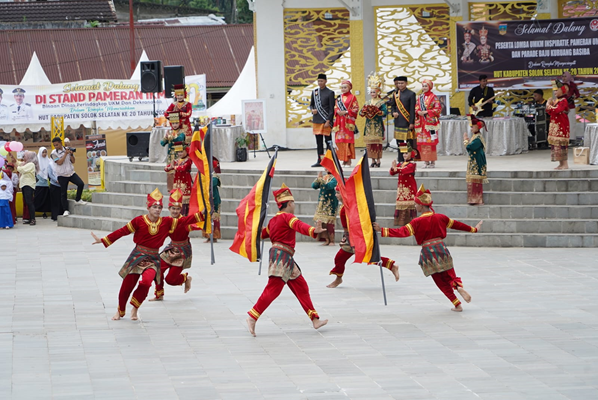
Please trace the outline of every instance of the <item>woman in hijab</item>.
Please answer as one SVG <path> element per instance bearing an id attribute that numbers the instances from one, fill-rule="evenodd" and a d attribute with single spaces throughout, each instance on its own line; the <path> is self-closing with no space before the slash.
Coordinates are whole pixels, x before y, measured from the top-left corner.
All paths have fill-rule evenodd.
<path id="1" fill-rule="evenodd" d="M 48 170 L 50 168 L 50 160 L 47 149 L 44 147 L 40 147 L 38 153 L 37 157 L 39 168 L 39 170 L 36 176 L 37 180 L 35 187 L 34 200 L 35 208 L 37 212 L 43 212 L 43 218 L 47 219 L 47 212 L 51 212 L 50 192 Z"/>
<path id="2" fill-rule="evenodd" d="M 23 201 L 26 205 L 28 209 L 30 217 L 29 221 L 24 219 L 23 222 L 25 223 L 29 222 L 30 225 L 36 225 L 35 214 L 34 193 L 36 182 L 36 175 L 39 171 L 38 161 L 35 153 L 30 151 L 26 151 L 23 156 L 23 160 L 16 169 L 20 175 L 20 181 L 19 185 L 23 194 Z"/>
<path id="3" fill-rule="evenodd" d="M 359 105 L 356 97 L 351 93 L 352 85 L 350 81 L 346 80 L 341 82 L 341 95 L 337 98 L 334 111 L 335 113 L 333 131 L 335 135 L 335 143 L 338 148 L 337 154 L 339 159 L 343 161 L 343 166 L 351 166 L 351 159 L 355 159 L 355 149 L 354 138 L 356 131 L 355 121 L 359 110 Z"/>
<path id="4" fill-rule="evenodd" d="M 58 215 L 62 215 L 64 211 L 62 208 L 61 195 L 60 183 L 58 181 L 55 169 L 56 165 L 54 161 L 50 157 L 50 165 L 48 169 L 48 175 L 50 182 L 50 193 L 51 215 L 51 219 L 56 222 Z"/>
<path id="5" fill-rule="evenodd" d="M 437 157 L 436 147 L 438 143 L 438 133 L 440 126 L 440 122 L 439 117 L 441 113 L 442 106 L 439 100 L 432 92 L 433 82 L 428 79 L 422 79 L 422 91 L 415 106 L 416 117 L 415 124 L 415 129 L 417 136 L 417 147 L 421 157 L 421 161 L 425 161 L 425 168 L 434 168 Z"/>

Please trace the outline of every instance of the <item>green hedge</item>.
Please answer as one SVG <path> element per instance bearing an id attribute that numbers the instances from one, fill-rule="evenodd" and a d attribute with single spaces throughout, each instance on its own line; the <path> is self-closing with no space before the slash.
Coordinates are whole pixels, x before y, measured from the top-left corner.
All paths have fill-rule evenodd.
<path id="1" fill-rule="evenodd" d="M 100 189 L 94 190 L 84 189 L 82 195 L 81 199 L 84 201 L 88 202 L 92 202 L 92 194 L 95 192 L 101 192 L 105 191 Z M 67 194 L 67 198 L 75 200 L 77 190 L 75 189 L 71 189 L 73 190 L 68 190 Z"/>

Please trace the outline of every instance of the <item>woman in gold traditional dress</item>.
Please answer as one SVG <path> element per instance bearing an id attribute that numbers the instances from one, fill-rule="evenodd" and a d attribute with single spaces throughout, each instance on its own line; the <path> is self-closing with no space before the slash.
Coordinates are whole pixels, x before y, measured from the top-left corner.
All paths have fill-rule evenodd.
<path id="1" fill-rule="evenodd" d="M 317 239 L 326 243 L 322 245 L 330 245 L 334 244 L 335 226 L 336 217 L 338 209 L 338 200 L 336 196 L 336 190 L 337 182 L 333 175 L 329 172 L 325 175 L 320 171 L 317 178 L 312 184 L 312 188 L 320 190 L 317 208 L 314 216 L 314 220 L 317 226 L 319 224 L 324 230 L 323 232 L 319 233 Z"/>
<path id="2" fill-rule="evenodd" d="M 373 72 L 368 78 L 368 86 L 370 90 L 371 98 L 360 111 L 360 116 L 365 117 L 364 141 L 366 145 L 368 157 L 372 159 L 371 167 L 380 167 L 383 153 L 383 142 L 385 138 L 384 118 L 387 116 L 387 108 L 386 101 L 382 100 L 380 95 L 384 82 L 383 77 Z"/>

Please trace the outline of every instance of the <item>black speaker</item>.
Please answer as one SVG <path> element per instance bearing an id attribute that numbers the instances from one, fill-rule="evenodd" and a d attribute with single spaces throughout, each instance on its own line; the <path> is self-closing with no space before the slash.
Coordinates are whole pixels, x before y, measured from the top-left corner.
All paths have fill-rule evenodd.
<path id="1" fill-rule="evenodd" d="M 145 61 L 140 64 L 140 69 L 141 93 L 160 93 L 163 91 L 162 84 L 162 65 L 161 61 Z"/>
<path id="2" fill-rule="evenodd" d="M 149 157 L 149 152 L 150 132 L 126 132 L 127 146 L 127 156 L 131 162 L 134 157 L 138 157 L 140 162 L 142 158 Z"/>
<path id="3" fill-rule="evenodd" d="M 172 98 L 174 90 L 172 86 L 179 84 L 185 84 L 185 79 L 184 66 L 164 66 L 164 81 L 165 97 Z"/>

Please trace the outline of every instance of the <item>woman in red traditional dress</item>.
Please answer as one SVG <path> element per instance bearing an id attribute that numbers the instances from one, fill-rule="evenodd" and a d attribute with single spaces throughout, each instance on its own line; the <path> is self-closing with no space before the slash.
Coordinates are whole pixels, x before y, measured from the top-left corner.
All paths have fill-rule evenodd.
<path id="1" fill-rule="evenodd" d="M 183 195 L 181 215 L 188 216 L 190 197 L 191 197 L 192 181 L 191 175 L 192 161 L 188 156 L 187 147 L 183 146 L 182 150 L 178 154 L 178 159 L 166 168 L 171 168 L 174 172 L 173 190 L 180 189 Z"/>
<path id="2" fill-rule="evenodd" d="M 355 159 L 355 148 L 354 137 L 356 130 L 355 121 L 359 111 L 359 105 L 356 97 L 351 93 L 352 85 L 350 81 L 346 80 L 341 83 L 341 90 L 342 94 L 337 98 L 334 110 L 335 114 L 333 130 L 335 134 L 335 142 L 338 149 L 337 154 L 338 158 L 343 161 L 343 166 L 351 166 L 351 159 Z"/>
<path id="3" fill-rule="evenodd" d="M 437 157 L 436 147 L 438 143 L 438 134 L 440 126 L 439 117 L 441 113 L 442 106 L 436 95 L 432 94 L 433 82 L 427 78 L 422 81 L 422 91 L 415 105 L 416 118 L 415 123 L 415 129 L 417 136 L 417 147 L 421 156 L 421 160 L 426 162 L 424 168 L 434 168 Z"/>
<path id="4" fill-rule="evenodd" d="M 394 226 L 404 226 L 416 217 L 415 203 L 414 199 L 417 191 L 417 185 L 414 176 L 416 169 L 416 163 L 411 161 L 415 156 L 415 151 L 410 151 L 406 143 L 401 143 L 400 150 L 403 155 L 405 161 L 397 166 L 397 161 L 393 160 L 389 175 L 398 175 L 398 184 L 396 202 L 396 208 L 394 216 Z"/>
<path id="5" fill-rule="evenodd" d="M 556 91 L 556 100 L 552 99 L 548 100 L 546 111 L 550 116 L 550 121 L 548 137 L 548 142 L 551 147 L 551 161 L 558 161 L 559 165 L 555 169 L 559 170 L 568 169 L 568 146 L 570 134 L 570 128 L 568 116 L 569 110 L 569 106 L 567 98 L 567 93 L 569 92 L 569 88 L 567 84 L 563 84 L 557 81 L 557 86 L 560 85 Z"/>
<path id="6" fill-rule="evenodd" d="M 169 118 L 170 113 L 174 112 L 178 112 L 181 126 L 185 133 L 185 143 L 190 144 L 193 132 L 191 127 L 190 118 L 192 114 L 192 104 L 185 100 L 187 94 L 184 83 L 178 85 L 174 85 L 174 92 L 175 100 L 168 108 L 164 114 L 165 118 Z"/>

